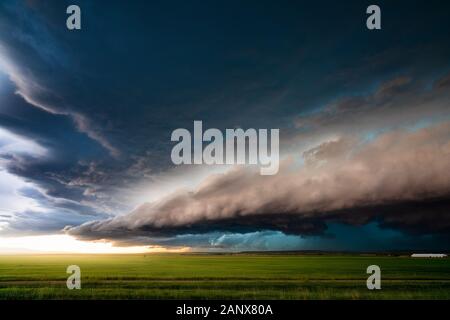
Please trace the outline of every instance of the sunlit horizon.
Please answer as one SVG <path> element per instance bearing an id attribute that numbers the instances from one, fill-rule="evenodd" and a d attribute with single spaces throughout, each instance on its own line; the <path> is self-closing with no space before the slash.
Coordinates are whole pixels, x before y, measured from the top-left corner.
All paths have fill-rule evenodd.
<path id="1" fill-rule="evenodd" d="M 164 253 L 173 252 L 173 253 L 190 251 L 190 247 L 174 248 L 169 248 L 158 246 L 147 245 L 139 246 L 114 246 L 112 242 L 106 241 L 82 241 L 68 235 L 38 235 L 34 236 L 8 237 L 0 237 L 0 255 L 17 254 L 127 254 L 150 253 Z"/>

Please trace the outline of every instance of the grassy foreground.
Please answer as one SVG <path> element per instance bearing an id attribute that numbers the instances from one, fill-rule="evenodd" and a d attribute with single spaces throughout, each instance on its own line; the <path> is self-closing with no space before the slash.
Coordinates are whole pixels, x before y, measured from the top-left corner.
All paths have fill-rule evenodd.
<path id="1" fill-rule="evenodd" d="M 340 255 L 334 256 L 237 254 L 230 255 L 162 254 L 138 255 L 42 255 L 0 256 L 0 299 L 262 299 L 450 299 L 450 259 L 421 259 L 405 257 Z M 81 269 L 82 290 L 68 290 L 66 286 L 66 267 L 73 264 L 78 265 Z M 381 266 L 381 290 L 370 291 L 366 287 L 366 267 L 373 264 Z"/>

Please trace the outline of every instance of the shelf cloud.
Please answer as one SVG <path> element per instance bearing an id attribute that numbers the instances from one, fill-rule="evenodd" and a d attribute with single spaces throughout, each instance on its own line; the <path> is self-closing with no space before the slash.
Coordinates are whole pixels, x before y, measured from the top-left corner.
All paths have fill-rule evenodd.
<path id="1" fill-rule="evenodd" d="M 433 126 L 416 130 L 399 130 L 383 134 L 368 142 L 362 142 L 350 137 L 343 137 L 337 140 L 325 142 L 303 153 L 304 166 L 297 167 L 292 157 L 285 160 L 278 176 L 264 177 L 246 168 L 238 168 L 227 173 L 209 177 L 194 192 L 181 191 L 157 202 L 145 203 L 130 213 L 107 220 L 90 222 L 77 227 L 67 229 L 68 233 L 82 238 L 95 239 L 118 239 L 136 236 L 164 236 L 182 233 L 203 233 L 217 231 L 247 232 L 262 230 L 271 230 L 300 235 L 321 234 L 326 230 L 325 223 L 331 221 L 353 224 L 364 224 L 377 219 L 384 225 L 411 232 L 426 233 L 442 233 L 450 231 L 450 220 L 446 213 L 450 206 L 450 122 L 445 122 Z M 424 200 L 427 205 L 424 211 Z"/>

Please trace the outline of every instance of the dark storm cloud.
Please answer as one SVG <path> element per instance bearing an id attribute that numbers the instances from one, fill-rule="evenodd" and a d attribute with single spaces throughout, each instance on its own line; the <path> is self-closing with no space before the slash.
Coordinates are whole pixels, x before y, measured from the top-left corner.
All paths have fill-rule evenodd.
<path id="1" fill-rule="evenodd" d="M 49 112 L 67 116 L 74 122 L 76 128 L 98 143 L 114 156 L 120 156 L 118 170 L 122 172 L 126 164 L 131 166 L 137 161 L 132 158 L 152 157 L 147 165 L 157 172 L 169 166 L 170 134 L 174 128 L 191 126 L 193 120 L 201 119 L 212 127 L 280 127 L 288 124 L 292 116 L 309 110 L 337 95 L 348 94 L 350 89 L 363 90 L 363 86 L 386 77 L 386 69 L 392 64 L 411 73 L 443 63 L 450 47 L 441 43 L 432 51 L 433 59 L 428 59 L 431 49 L 417 49 L 413 42 L 402 45 L 413 51 L 407 56 L 395 57 L 388 65 L 376 55 L 399 43 L 394 39 L 368 35 L 364 28 L 352 28 L 361 20 L 356 13 L 365 7 L 361 4 L 352 6 L 326 5 L 328 14 L 323 12 L 323 5 L 261 3 L 259 9 L 249 3 L 231 2 L 208 5 L 198 2 L 176 6 L 160 3 L 148 4 L 137 2 L 110 1 L 107 6 L 100 2 L 82 1 L 84 29 L 79 32 L 70 32 L 65 29 L 65 9 L 70 2 L 39 1 L 30 7 L 26 2 L 6 1 L 3 5 L 0 36 L 8 73 L 16 83 L 19 92 L 32 104 Z M 421 40 L 430 28 L 425 22 L 432 17 L 424 16 L 420 25 L 398 30 L 400 38 L 417 30 L 417 41 Z M 445 21 L 433 10 L 433 22 L 437 26 L 427 42 L 439 41 L 445 32 Z M 354 65 L 368 65 L 370 69 L 355 70 L 360 78 L 345 80 L 334 76 Z M 314 37 L 312 31 L 319 27 L 323 31 L 319 37 Z M 338 49 L 346 44 L 346 55 Z M 402 12 L 406 19 L 413 13 Z M 329 60 L 329 52 L 338 52 Z M 341 23 L 344 16 L 347 23 Z"/>
<path id="2" fill-rule="evenodd" d="M 14 224 L 14 230 L 32 230 L 34 222 L 38 230 L 50 230 L 65 225 L 77 226 L 96 214 L 97 218 L 131 211 L 126 195 L 143 182 L 158 186 L 157 175 L 170 170 L 170 133 L 178 127 L 191 128 L 193 120 L 204 120 L 205 126 L 220 128 L 281 128 L 283 143 L 286 147 L 328 135 L 337 135 L 341 140 L 318 146 L 322 142 L 312 141 L 306 160 L 308 165 L 324 159 L 337 159 L 360 142 L 360 137 L 347 137 L 354 131 L 363 132 L 397 128 L 424 121 L 444 120 L 448 106 L 448 76 L 450 45 L 448 41 L 449 20 L 441 4 L 398 2 L 383 3 L 383 31 L 370 34 L 364 27 L 365 4 L 360 2 L 345 4 L 317 1 L 313 3 L 261 1 L 229 1 L 209 3 L 197 1 L 171 3 L 135 1 L 76 1 L 82 8 L 83 26 L 80 32 L 70 32 L 65 28 L 66 8 L 72 1 L 5 1 L 0 3 L 0 126 L 34 141 L 47 150 L 47 155 L 26 155 L 11 151 L 1 154 L 4 166 L 9 172 L 35 185 L 36 189 L 22 189 L 22 196 L 33 199 L 52 212 L 39 220 L 39 212 L 23 214 Z M 114 238 L 137 234 L 148 240 L 149 235 L 170 235 L 207 232 L 211 230 L 249 232 L 267 229 L 296 234 L 326 234 L 326 222 L 335 219 L 349 223 L 355 221 L 340 214 L 325 200 L 324 208 L 312 209 L 319 214 L 313 216 L 293 201 L 298 185 L 287 176 L 286 188 L 292 186 L 292 193 L 281 187 L 286 181 L 280 179 L 267 183 L 250 173 L 242 173 L 248 182 L 232 173 L 223 177 L 211 178 L 211 185 L 192 194 L 186 193 L 137 209 L 132 215 L 134 222 L 127 217 L 94 223 L 69 231 L 94 238 L 103 236 Z M 223 194 L 226 205 L 208 209 L 196 207 L 197 202 L 207 203 L 219 193 Z M 387 226 L 406 227 L 388 214 L 382 219 Z M 377 214 L 361 214 L 361 222 L 376 218 Z M 234 188 L 246 195 L 255 191 L 261 198 L 252 195 L 243 200 Z M 278 190 L 287 194 L 274 199 L 271 190 Z M 380 199 L 383 206 L 397 195 Z M 315 186 L 315 179 L 299 181 Z M 56 222 L 50 226 L 43 224 L 46 218 Z M 361 206 L 371 212 L 372 202 Z M 186 219 L 187 225 L 177 223 L 176 219 Z M 384 166 L 387 160 L 374 157 Z"/>
<path id="3" fill-rule="evenodd" d="M 148 243 L 150 237 L 156 242 L 164 241 L 164 238 L 171 237 L 167 243 L 171 243 L 173 237 L 178 235 L 189 234 L 191 235 L 206 234 L 213 232 L 231 232 L 244 234 L 264 230 L 274 230 L 281 231 L 285 234 L 300 235 L 323 235 L 326 228 L 325 222 L 318 219 L 312 219 L 282 213 L 278 214 L 261 214 L 257 216 L 245 216 L 233 218 L 223 218 L 207 220 L 203 220 L 190 224 L 176 226 L 158 227 L 151 225 L 144 225 L 138 226 L 134 229 L 118 226 L 117 228 L 109 229 L 104 227 L 109 221 L 94 222 L 74 228 L 69 227 L 65 229 L 69 234 L 77 236 L 81 238 L 90 240 L 107 239 L 118 241 L 120 242 L 129 239 L 135 241 L 140 238 Z"/>
<path id="4" fill-rule="evenodd" d="M 51 24 L 35 11 L 28 8 L 25 3 L 7 1 L 2 4 L 1 42 L 0 51 L 2 59 L 1 64 L 2 68 L 8 75 L 17 87 L 17 93 L 29 104 L 52 114 L 69 116 L 75 124 L 78 130 L 84 133 L 89 137 L 99 143 L 113 155 L 118 155 L 118 151 L 104 136 L 96 127 L 84 112 L 77 106 L 79 102 L 71 98 L 71 92 L 72 86 L 76 87 L 77 83 L 73 68 L 70 64 L 70 57 L 64 49 L 64 44 L 59 42 L 54 30 L 55 26 Z M 22 28 L 17 28 L 18 24 Z"/>

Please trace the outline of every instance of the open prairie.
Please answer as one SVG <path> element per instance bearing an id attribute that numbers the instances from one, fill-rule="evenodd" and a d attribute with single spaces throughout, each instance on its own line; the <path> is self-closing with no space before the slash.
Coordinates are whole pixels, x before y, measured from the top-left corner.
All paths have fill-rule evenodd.
<path id="1" fill-rule="evenodd" d="M 230 254 L 141 254 L 137 255 L 8 255 L 0 256 L 0 299 L 450 299 L 450 259 L 427 259 L 404 257 L 357 255 L 314 255 Z M 366 268 L 374 264 L 381 267 L 381 290 L 368 290 L 366 286 Z M 81 290 L 69 290 L 66 286 L 66 268 L 70 265 L 78 265 L 81 269 Z"/>

